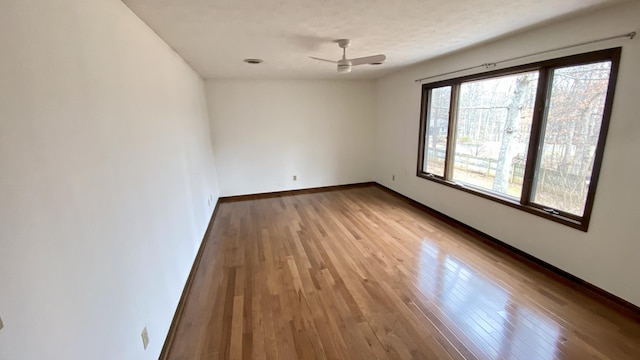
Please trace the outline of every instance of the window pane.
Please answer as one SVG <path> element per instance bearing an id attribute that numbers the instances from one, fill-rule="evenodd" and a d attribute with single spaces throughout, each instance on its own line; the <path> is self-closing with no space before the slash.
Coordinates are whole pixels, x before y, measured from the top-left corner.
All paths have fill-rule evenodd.
<path id="1" fill-rule="evenodd" d="M 555 69 L 552 73 L 552 84 L 549 105 L 543 132 L 543 148 L 537 170 L 533 201 L 536 203 L 573 214 L 583 216 L 588 191 L 603 114 L 611 67 L 611 61 L 606 62 Z"/>
<path id="2" fill-rule="evenodd" d="M 429 93 L 429 104 L 425 145 L 425 149 L 423 171 L 444 177 L 444 167 L 447 143 L 447 138 L 451 93 L 451 86 L 437 88 L 431 89 Z"/>
<path id="3" fill-rule="evenodd" d="M 523 180 L 539 72 L 535 71 L 482 80 L 462 83 L 460 89 L 458 115 L 456 129 L 453 180 L 472 185 L 505 196 L 520 198 Z"/>

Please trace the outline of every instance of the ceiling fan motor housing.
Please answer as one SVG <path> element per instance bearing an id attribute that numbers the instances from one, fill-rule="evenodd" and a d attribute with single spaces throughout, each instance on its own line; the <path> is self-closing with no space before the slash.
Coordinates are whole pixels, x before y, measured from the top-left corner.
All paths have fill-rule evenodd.
<path id="1" fill-rule="evenodd" d="M 334 41 L 338 43 L 339 47 L 343 49 L 342 54 L 342 59 L 337 60 L 337 61 L 309 56 L 313 59 L 332 63 L 337 64 L 337 73 L 350 73 L 352 69 L 352 66 L 358 65 L 369 64 L 373 64 L 377 65 L 381 64 L 386 60 L 386 56 L 382 54 L 369 56 L 350 59 L 346 58 L 346 48 L 350 46 L 350 41 L 347 39 L 340 39 Z"/>

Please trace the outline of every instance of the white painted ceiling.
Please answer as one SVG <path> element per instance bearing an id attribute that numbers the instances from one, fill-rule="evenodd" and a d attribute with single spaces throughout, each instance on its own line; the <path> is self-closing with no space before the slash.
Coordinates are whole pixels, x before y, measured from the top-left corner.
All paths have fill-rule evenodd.
<path id="1" fill-rule="evenodd" d="M 131 9 L 205 78 L 358 79 L 377 78 L 405 66 L 463 48 L 556 18 L 594 7 L 620 2 L 620 0 L 251 0 L 123 0 Z M 331 40 L 346 38 L 353 40 L 346 57 L 352 58 L 383 53 L 387 55 L 387 63 L 377 66 L 367 65 L 355 66 L 351 74 L 337 74 L 334 64 L 308 59 L 308 55 L 336 60 L 341 57 L 341 49 Z M 265 63 L 252 66 L 241 61 L 246 58 L 261 58 Z"/>

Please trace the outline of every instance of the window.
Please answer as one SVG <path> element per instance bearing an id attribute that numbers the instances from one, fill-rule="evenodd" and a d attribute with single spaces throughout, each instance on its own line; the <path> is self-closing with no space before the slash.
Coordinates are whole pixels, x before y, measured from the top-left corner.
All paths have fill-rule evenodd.
<path id="1" fill-rule="evenodd" d="M 418 176 L 485 197 L 559 222 L 583 230 L 587 230 L 605 143 L 621 49 L 615 48 L 428 84 L 423 84 Z"/>
<path id="2" fill-rule="evenodd" d="M 426 155 L 423 169 L 428 172 L 440 176 L 444 176 L 445 153 L 448 129 L 451 94 L 451 86 L 436 88 L 431 90 L 430 95 L 429 118 L 429 123 L 427 131 L 427 143 L 426 145 L 429 150 Z"/>

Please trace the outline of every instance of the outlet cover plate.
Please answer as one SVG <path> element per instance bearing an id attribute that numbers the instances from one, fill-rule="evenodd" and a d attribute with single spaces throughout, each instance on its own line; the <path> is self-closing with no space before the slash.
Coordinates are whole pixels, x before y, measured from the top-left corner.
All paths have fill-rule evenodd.
<path id="1" fill-rule="evenodd" d="M 141 334 L 143 344 L 145 351 L 147 348 L 149 343 L 149 339 L 147 327 L 145 326 Z"/>

